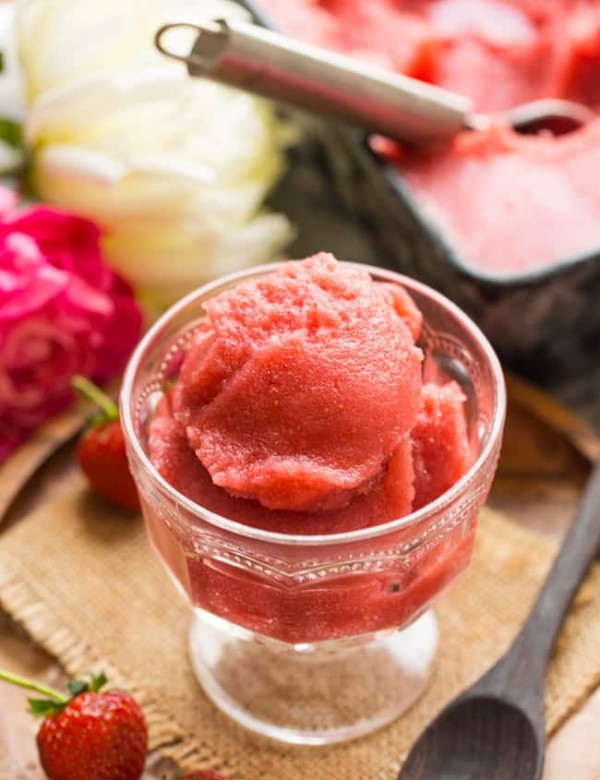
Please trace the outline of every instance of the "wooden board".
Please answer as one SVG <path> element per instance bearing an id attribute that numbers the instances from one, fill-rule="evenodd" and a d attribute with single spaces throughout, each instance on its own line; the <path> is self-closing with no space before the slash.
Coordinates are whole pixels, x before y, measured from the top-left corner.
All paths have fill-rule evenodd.
<path id="1" fill-rule="evenodd" d="M 576 416 L 531 386 L 511 377 L 508 382 L 509 408 L 503 451 L 490 502 L 517 522 L 559 539 L 575 514 L 578 499 L 592 462 L 600 456 L 600 438 Z M 3 526 L 17 522 L 41 502 L 68 489 L 74 466 L 71 442 L 81 424 L 80 414 L 70 413 L 48 425 L 24 448 L 0 468 L 0 518 L 4 515 Z M 600 780 L 600 742 L 597 738 L 597 725 L 600 720 L 600 693 L 599 689 L 552 739 L 549 745 L 543 780 Z M 34 737 L 36 726 L 25 712 L 26 693 L 0 684 L 0 780 L 41 780 L 44 776 L 37 764 Z M 30 641 L 23 631 L 6 616 L 0 614 L 0 666 L 55 684 L 63 683 L 62 671 L 54 659 Z M 160 778 L 170 767 L 155 756 L 150 756 L 146 778 Z"/>

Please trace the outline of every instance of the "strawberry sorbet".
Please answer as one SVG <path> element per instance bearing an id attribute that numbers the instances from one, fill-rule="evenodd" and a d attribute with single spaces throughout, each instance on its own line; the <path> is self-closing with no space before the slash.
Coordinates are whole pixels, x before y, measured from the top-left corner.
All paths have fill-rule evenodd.
<path id="1" fill-rule="evenodd" d="M 513 275 L 600 250 L 600 199 L 596 182 L 600 168 L 600 118 L 569 136 L 542 135 L 527 137 L 518 135 L 503 121 L 501 112 L 538 98 L 564 98 L 574 100 L 600 112 L 600 4 L 593 0 L 342 0 L 260 0 L 280 28 L 307 40 L 469 96 L 477 110 L 494 116 L 494 124 L 488 131 L 463 133 L 447 144 L 424 154 L 397 148 L 389 155 L 433 218 L 470 265 L 496 275 Z M 390 151 L 389 144 L 376 143 L 378 150 Z"/>
<path id="2" fill-rule="evenodd" d="M 419 409 L 421 352 L 414 346 L 410 331 L 395 308 L 393 295 L 382 285 L 369 284 L 366 270 L 340 273 L 333 258 L 321 255 L 220 295 L 207 303 L 208 325 L 196 334 L 186 352 L 172 400 L 174 418 L 185 431 L 188 443 L 215 483 L 237 498 L 257 499 L 267 509 L 313 511 L 344 508 L 354 496 L 368 492 L 413 428 Z M 391 513 L 409 509 L 411 504 L 391 508 Z M 413 489 L 407 485 L 401 500 Z"/>
<path id="3" fill-rule="evenodd" d="M 400 517 L 436 498 L 464 473 L 469 459 L 462 393 L 453 382 L 440 386 L 421 383 L 422 352 L 415 344 L 422 317 L 404 289 L 372 281 L 367 269 L 341 267 L 332 256 L 323 253 L 301 262 L 290 262 L 274 273 L 238 286 L 206 302 L 207 321 L 192 334 L 175 386 L 159 407 L 150 428 L 150 457 L 166 479 L 193 500 L 220 514 L 245 523 L 289 533 L 332 533 L 373 525 Z"/>
<path id="4" fill-rule="evenodd" d="M 462 133 L 446 147 L 402 156 L 399 164 L 408 183 L 451 241 L 460 248 L 469 262 L 493 274 L 517 274 L 600 250 L 600 188 L 596 182 L 600 173 L 600 118 L 578 132 L 560 136 L 535 137 L 518 135 L 507 127 L 498 126 L 485 133 Z"/>
<path id="5" fill-rule="evenodd" d="M 322 253 L 303 261 L 291 261 L 257 279 L 247 280 L 205 302 L 206 319 L 190 333 L 176 380 L 157 406 L 148 429 L 148 452 L 155 467 L 170 484 L 196 503 L 217 514 L 246 525 L 283 534 L 334 534 L 375 526 L 402 517 L 436 499 L 463 475 L 472 461 L 462 390 L 449 378 L 424 382 L 419 338 L 423 319 L 409 294 L 399 285 L 374 281 L 366 268 L 339 264 L 332 256 Z M 197 554 L 185 534 L 150 510 L 145 513 L 152 542 L 195 605 L 283 641 L 314 641 L 404 624 L 466 565 L 474 534 L 458 527 L 426 552 L 418 567 L 400 575 L 381 572 L 300 590 L 278 588 L 255 574 Z M 390 544 L 408 544 L 420 530 L 401 528 Z"/>

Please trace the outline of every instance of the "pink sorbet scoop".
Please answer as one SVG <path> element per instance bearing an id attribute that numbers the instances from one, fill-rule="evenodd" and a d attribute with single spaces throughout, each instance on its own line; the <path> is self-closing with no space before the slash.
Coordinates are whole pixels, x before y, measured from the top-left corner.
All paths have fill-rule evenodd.
<path id="1" fill-rule="evenodd" d="M 409 297 L 401 299 L 386 286 L 373 281 L 366 270 L 338 263 L 331 255 L 322 253 L 301 262 L 290 262 L 260 279 L 242 283 L 206 303 L 207 321 L 194 334 L 172 396 L 173 416 L 185 430 L 187 441 L 215 483 L 234 496 L 256 499 L 266 508 L 300 511 L 330 510 L 346 506 L 354 496 L 369 491 L 398 451 L 405 451 L 420 410 L 422 353 L 414 344 L 421 318 Z M 407 473 L 406 493 L 412 496 L 413 484 Z"/>

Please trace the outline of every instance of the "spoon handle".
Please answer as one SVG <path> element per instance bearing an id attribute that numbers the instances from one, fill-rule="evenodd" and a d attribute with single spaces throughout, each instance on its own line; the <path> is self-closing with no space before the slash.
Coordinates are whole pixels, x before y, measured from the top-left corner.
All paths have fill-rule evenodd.
<path id="1" fill-rule="evenodd" d="M 531 690 L 543 688 L 545 670 L 557 636 L 568 610 L 569 606 L 600 547 L 600 462 L 598 462 L 590 475 L 575 519 L 570 528 L 537 600 L 526 622 L 508 652 L 481 681 L 479 689 L 506 693 L 510 691 L 513 699 L 526 703 L 532 701 Z"/>
<path id="2" fill-rule="evenodd" d="M 184 62 L 191 76 L 202 76 L 327 117 L 341 120 L 362 128 L 407 141 L 420 141 L 450 137 L 467 126 L 477 125 L 486 119 L 471 113 L 472 103 L 468 98 L 433 85 L 362 62 L 357 62 L 349 57 L 249 24 L 231 23 L 220 20 L 201 24 L 177 23 L 165 25 L 156 33 L 155 42 L 159 52 Z M 191 52 L 178 53 L 184 29 L 196 36 Z"/>

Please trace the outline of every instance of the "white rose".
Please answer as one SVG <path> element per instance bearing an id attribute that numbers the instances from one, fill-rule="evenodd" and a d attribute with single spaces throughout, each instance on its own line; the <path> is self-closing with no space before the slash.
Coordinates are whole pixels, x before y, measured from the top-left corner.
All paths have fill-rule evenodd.
<path id="1" fill-rule="evenodd" d="M 26 137 L 33 151 L 32 184 L 41 199 L 94 219 L 104 230 L 104 247 L 110 262 L 140 288 L 165 302 L 214 276 L 271 259 L 288 242 L 292 231 L 286 217 L 263 210 L 265 197 L 283 171 L 289 129 L 277 119 L 270 104 L 233 89 L 189 77 L 184 67 L 161 56 L 152 45 L 155 32 L 165 22 L 245 16 L 244 10 L 224 0 L 17 0 L 17 37 L 29 105 L 25 123 Z"/>

